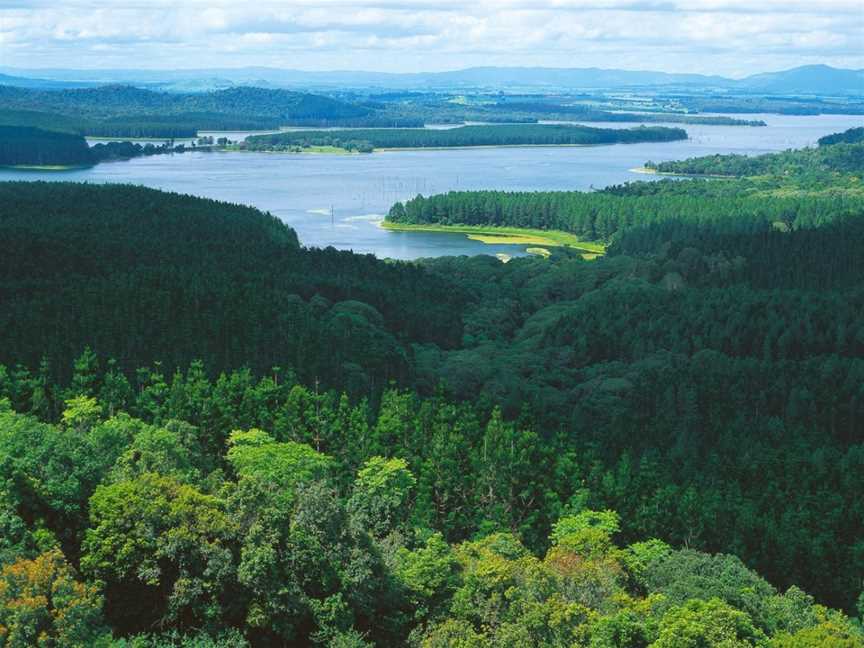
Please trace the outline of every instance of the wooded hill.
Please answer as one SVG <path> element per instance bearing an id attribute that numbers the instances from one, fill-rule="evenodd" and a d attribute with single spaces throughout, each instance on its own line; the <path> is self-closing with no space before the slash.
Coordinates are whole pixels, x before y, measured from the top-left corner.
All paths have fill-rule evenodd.
<path id="1" fill-rule="evenodd" d="M 242 87 L 203 93 L 175 93 L 159 92 L 127 86 L 103 86 L 92 88 L 57 90 L 37 90 L 0 85 L 0 123 L 55 128 L 93 136 L 128 137 L 193 137 L 198 130 L 240 130 L 273 129 L 282 126 L 366 126 L 393 125 L 392 119 L 381 119 L 369 108 L 318 95 L 282 90 Z"/>

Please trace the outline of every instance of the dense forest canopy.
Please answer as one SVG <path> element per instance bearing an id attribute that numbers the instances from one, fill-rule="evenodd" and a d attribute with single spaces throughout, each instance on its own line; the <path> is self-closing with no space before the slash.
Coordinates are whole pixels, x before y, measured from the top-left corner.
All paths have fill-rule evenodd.
<path id="1" fill-rule="evenodd" d="M 543 258 L 448 257 L 413 264 L 301 246 L 290 227 L 255 209 L 135 187 L 40 183 L 0 183 L 0 364 L 0 636 L 11 645 L 32 645 L 40 634 L 59 645 L 214 648 L 297 645 L 364 646 L 732 647 L 801 648 L 863 646 L 864 528 L 864 223 L 858 172 L 824 169 L 808 149 L 789 173 L 752 178 L 636 183 L 589 194 L 466 192 L 397 204 L 390 216 L 487 223 L 490 213 L 520 226 L 559 227 L 609 241 L 606 256 L 590 262 L 566 248 Z"/>
<path id="2" fill-rule="evenodd" d="M 155 359 L 179 367 L 198 357 L 213 371 L 245 366 L 264 373 L 275 364 L 297 365 L 303 378 L 330 381 L 328 376 L 355 376 L 359 386 L 370 380 L 379 386 L 405 372 L 404 353 L 396 338 L 433 341 L 446 347 L 458 342 L 461 292 L 412 264 L 385 264 L 371 257 L 332 250 L 300 250 L 295 233 L 275 218 L 248 208 L 128 186 L 97 186 L 57 183 L 4 183 L 0 185 L 0 232 L 10 251 L 0 259 L 0 315 L 5 342 L 0 361 L 23 359 L 30 365 L 46 354 L 68 366 L 82 344 L 92 344 L 130 367 Z M 52 325 L 33 330 L 35 319 L 64 321 L 65 335 L 57 336 Z M 362 346 L 352 345 L 348 332 L 369 336 Z"/>
<path id="3" fill-rule="evenodd" d="M 0 126 L 0 166 L 15 166 L 72 165 L 87 164 L 91 162 L 92 156 L 87 143 L 83 137 L 67 133 L 49 131 L 30 127 L 22 127 Z"/>
<path id="4" fill-rule="evenodd" d="M 246 139 L 245 147 L 249 150 L 276 150 L 298 146 L 326 145 L 341 146 L 347 142 L 359 143 L 366 150 L 373 148 L 407 148 L 518 145 L 576 145 L 671 141 L 688 138 L 684 129 L 661 127 L 642 127 L 626 129 L 604 129 L 571 125 L 552 125 L 518 124 L 520 125 L 469 126 L 447 129 L 353 129 L 349 131 L 291 131 L 274 134 L 253 136 Z"/>
<path id="5" fill-rule="evenodd" d="M 81 135 L 38 128 L 0 125 L 0 166 L 87 166 L 111 160 L 123 160 L 144 156 L 184 152 L 188 149 L 185 144 L 175 145 L 170 141 L 160 144 L 147 143 L 147 144 L 125 141 L 98 143 L 91 147 Z M 210 150 L 209 146 L 201 150 Z"/>

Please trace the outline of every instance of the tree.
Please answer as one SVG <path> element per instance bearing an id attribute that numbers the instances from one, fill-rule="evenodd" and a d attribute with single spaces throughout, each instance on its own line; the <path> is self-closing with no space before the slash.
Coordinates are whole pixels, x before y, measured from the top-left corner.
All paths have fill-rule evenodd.
<path id="1" fill-rule="evenodd" d="M 564 517 L 554 524 L 550 538 L 554 547 L 588 556 L 601 555 L 607 554 L 612 549 L 612 536 L 620 530 L 620 518 L 614 510 L 596 511 L 586 509 L 574 515 Z"/>
<path id="2" fill-rule="evenodd" d="M 72 378 L 69 390 L 69 397 L 83 396 L 88 397 L 93 397 L 97 396 L 100 390 L 100 379 L 101 373 L 99 365 L 98 358 L 88 345 L 79 357 L 74 361 Z"/>
<path id="3" fill-rule="evenodd" d="M 106 613 L 114 626 L 125 633 L 146 630 L 156 622 L 180 629 L 221 625 L 231 618 L 232 597 L 227 593 L 235 577 L 234 546 L 238 525 L 227 515 L 224 501 L 166 476 L 147 473 L 133 479 L 99 487 L 90 500 L 91 528 L 87 530 L 82 549 L 81 567 L 83 572 L 106 582 Z"/>
<path id="4" fill-rule="evenodd" d="M 102 384 L 99 394 L 99 401 L 103 406 L 106 414 L 109 418 L 121 411 L 126 411 L 132 401 L 132 388 L 126 376 L 118 369 L 116 360 L 112 358 L 107 362 L 107 370 L 103 377 Z"/>
<path id="5" fill-rule="evenodd" d="M 422 648 L 491 648 L 494 644 L 487 638 L 476 631 L 470 623 L 462 620 L 448 619 L 442 623 L 432 627 L 423 639 L 421 644 Z"/>
<path id="6" fill-rule="evenodd" d="M 735 556 L 723 555 L 711 555 L 691 550 L 679 550 L 668 553 L 649 563 L 643 573 L 644 581 L 649 591 L 665 594 L 668 604 L 680 605 L 691 599 L 718 599 L 748 614 L 760 629 L 770 631 L 779 621 L 778 616 L 779 606 L 775 604 L 772 610 L 769 605 L 775 601 L 776 590 L 756 573 L 750 570 Z"/>
<path id="7" fill-rule="evenodd" d="M 63 412 L 62 419 L 63 424 L 69 429 L 81 433 L 88 431 L 92 426 L 96 424 L 102 413 L 102 409 L 97 400 L 94 398 L 82 395 L 83 396 L 76 396 L 66 400 L 66 406 Z"/>
<path id="8" fill-rule="evenodd" d="M 663 617 L 660 623 L 658 639 L 651 645 L 656 648 L 749 648 L 755 645 L 764 645 L 767 637 L 753 625 L 752 621 L 745 612 L 739 611 L 718 599 L 706 601 L 694 599 L 679 607 L 672 608 Z"/>
<path id="9" fill-rule="evenodd" d="M 451 548 L 444 540 L 440 533 L 433 533 L 428 535 L 422 545 L 413 550 L 402 547 L 397 550 L 394 573 L 409 594 L 410 612 L 415 620 L 424 621 L 429 617 L 434 617 L 444 612 L 446 604 L 460 583 L 457 560 Z"/>
<path id="10" fill-rule="evenodd" d="M 181 438 L 177 427 L 187 427 L 194 431 L 194 427 L 183 424 L 169 422 L 163 429 L 147 425 L 137 433 L 128 447 L 118 458 L 112 470 L 111 478 L 115 481 L 128 481 L 147 473 L 157 473 L 171 476 L 182 482 L 194 483 L 202 477 L 196 467 L 196 462 L 201 461 L 202 455 L 201 449 L 189 442 L 193 439 Z"/>
<path id="11" fill-rule="evenodd" d="M 391 531 L 402 527 L 407 521 L 409 510 L 409 498 L 416 481 L 412 473 L 408 470 L 406 461 L 402 459 L 386 459 L 382 457 L 371 457 L 360 470 L 355 481 L 352 495 L 348 503 L 348 508 L 357 518 L 358 522 L 375 536 L 382 537 Z"/>
<path id="12" fill-rule="evenodd" d="M 327 476 L 332 463 L 330 457 L 317 452 L 307 445 L 294 442 L 277 442 L 270 436 L 261 430 L 254 429 L 247 431 L 235 431 L 229 438 L 229 447 L 227 458 L 240 480 L 253 479 L 260 482 L 270 489 L 277 489 L 286 501 L 291 501 L 298 486 Z"/>
<path id="13" fill-rule="evenodd" d="M 60 551 L 56 549 L 30 559 L 21 559 L 3 567 L 0 573 L 0 643 L 7 648 L 28 648 L 32 646 L 67 646 L 71 648 L 110 647 L 112 634 L 106 629 L 101 613 L 102 600 L 95 585 L 80 582 Z"/>

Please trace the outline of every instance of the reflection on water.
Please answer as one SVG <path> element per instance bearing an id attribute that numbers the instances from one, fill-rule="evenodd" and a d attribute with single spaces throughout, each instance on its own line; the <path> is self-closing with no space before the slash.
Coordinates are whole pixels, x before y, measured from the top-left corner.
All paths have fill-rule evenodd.
<path id="1" fill-rule="evenodd" d="M 268 211 L 295 228 L 303 245 L 349 249 L 385 257 L 409 259 L 432 256 L 468 254 L 525 254 L 524 246 L 482 244 L 460 234 L 389 232 L 377 225 L 394 201 L 451 190 L 487 189 L 530 190 L 590 189 L 653 177 L 630 172 L 650 159 L 657 162 L 716 153 L 754 154 L 811 145 L 821 136 L 863 124 L 861 116 L 804 116 L 748 115 L 747 119 L 764 119 L 768 127 L 684 126 L 690 136 L 688 141 L 588 147 L 500 148 L 382 152 L 369 155 L 336 156 L 309 154 L 231 153 L 193 152 L 102 164 L 90 169 L 59 173 L 0 170 L 0 180 L 54 180 L 131 183 L 250 205 Z"/>

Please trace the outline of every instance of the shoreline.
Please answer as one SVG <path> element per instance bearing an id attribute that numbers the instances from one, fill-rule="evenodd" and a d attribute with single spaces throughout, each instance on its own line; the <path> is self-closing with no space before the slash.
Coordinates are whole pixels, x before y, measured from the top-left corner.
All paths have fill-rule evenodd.
<path id="1" fill-rule="evenodd" d="M 463 234 L 471 240 L 493 245 L 525 245 L 535 249 L 543 247 L 564 247 L 578 250 L 595 257 L 605 253 L 605 246 L 599 243 L 583 241 L 574 235 L 560 230 L 542 230 L 526 228 L 489 226 L 394 223 L 383 219 L 377 224 L 380 228 L 394 232 L 417 232 L 451 234 Z"/>
<path id="2" fill-rule="evenodd" d="M 295 152 L 264 149 L 253 150 L 245 149 L 236 149 L 240 152 L 263 153 L 295 153 L 310 152 L 332 154 L 368 154 L 392 152 L 468 150 L 487 149 L 528 148 L 581 148 L 652 143 L 659 144 L 681 141 L 686 141 L 683 139 L 678 140 L 639 142 L 622 142 L 567 144 L 498 144 L 476 145 L 439 146 L 399 147 L 375 147 L 371 152 L 365 153 L 343 149 L 346 153 L 338 153 L 334 151 L 301 151 Z"/>
<path id="3" fill-rule="evenodd" d="M 691 178 L 703 178 L 726 179 L 734 179 L 739 176 L 716 174 L 693 174 L 669 172 L 664 172 L 646 167 L 642 167 L 635 167 L 628 170 L 629 172 L 638 174 L 649 175 L 657 175 L 670 177 Z"/>
<path id="4" fill-rule="evenodd" d="M 0 165 L 0 169 L 19 171 L 50 172 L 60 172 L 81 170 L 91 168 L 96 165 L 89 165 L 84 164 L 80 165 Z"/>

